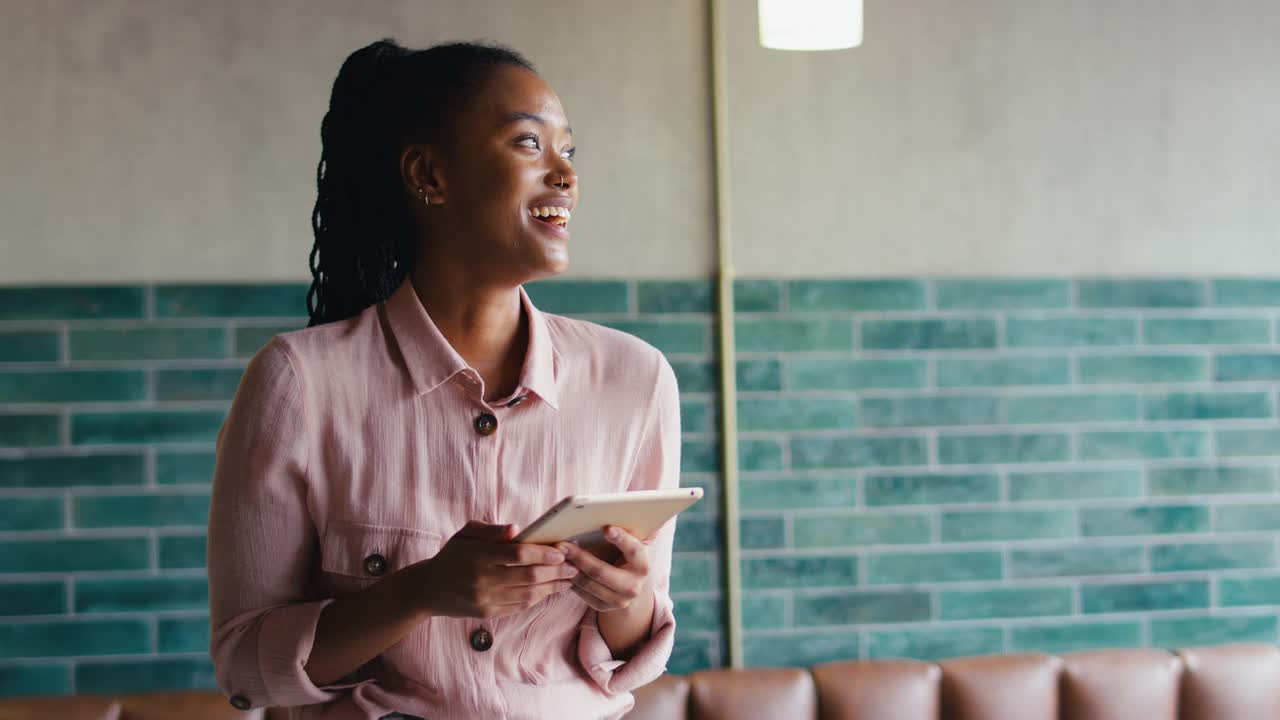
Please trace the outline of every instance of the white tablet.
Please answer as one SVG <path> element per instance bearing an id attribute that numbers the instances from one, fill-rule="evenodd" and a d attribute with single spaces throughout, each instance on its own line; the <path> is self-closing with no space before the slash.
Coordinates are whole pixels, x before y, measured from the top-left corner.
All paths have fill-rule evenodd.
<path id="1" fill-rule="evenodd" d="M 518 543 L 553 544 L 564 541 L 574 542 L 585 549 L 610 544 L 603 538 L 603 527 L 610 525 L 622 527 L 642 541 L 655 534 L 669 520 L 701 499 L 704 493 L 701 488 L 691 487 L 666 490 L 639 491 L 619 493 L 569 496 L 560 501 L 522 531 L 513 541 Z"/>

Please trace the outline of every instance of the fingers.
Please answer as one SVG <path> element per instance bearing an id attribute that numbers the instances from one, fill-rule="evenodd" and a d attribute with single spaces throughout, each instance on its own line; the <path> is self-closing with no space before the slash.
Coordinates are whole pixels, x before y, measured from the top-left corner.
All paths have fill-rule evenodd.
<path id="1" fill-rule="evenodd" d="M 610 526 L 605 528 L 604 534 L 606 539 L 620 550 L 627 565 L 642 565 L 646 574 L 648 569 L 648 555 L 647 546 L 641 540 L 625 530 L 616 526 Z"/>
<path id="2" fill-rule="evenodd" d="M 646 554 L 637 565 L 628 564 L 623 567 L 617 567 L 606 562 L 570 543 L 562 543 L 559 547 L 564 553 L 568 561 L 579 569 L 582 574 L 579 579 L 590 578 L 604 587 L 616 592 L 623 591 L 637 583 L 637 575 L 641 580 L 648 575 L 648 563 Z"/>
<path id="3" fill-rule="evenodd" d="M 581 572 L 573 565 L 566 563 L 557 565 L 529 565 L 504 567 L 501 576 L 501 580 L 503 585 L 536 585 L 561 580 L 571 580 Z"/>
<path id="4" fill-rule="evenodd" d="M 515 566 L 522 565 L 556 565 L 565 562 L 565 555 L 556 548 L 539 545 L 522 543 L 510 543 L 503 545 L 497 546 L 492 549 L 492 556 L 495 564 Z"/>
<path id="5" fill-rule="evenodd" d="M 508 541 L 518 535 L 519 529 L 515 524 L 491 524 L 478 521 L 469 521 L 456 535 L 470 539 L 497 542 Z"/>

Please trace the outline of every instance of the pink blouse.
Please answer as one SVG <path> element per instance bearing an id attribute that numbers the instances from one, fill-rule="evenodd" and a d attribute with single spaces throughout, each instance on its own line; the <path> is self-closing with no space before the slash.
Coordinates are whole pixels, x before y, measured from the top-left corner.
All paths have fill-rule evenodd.
<path id="1" fill-rule="evenodd" d="M 526 525 L 565 495 L 678 487 L 680 422 L 676 377 L 661 353 L 643 342 L 613 329 L 538 312 L 521 289 L 529 329 L 529 345 L 518 388 L 509 398 L 485 403 L 482 380 L 451 347 L 429 317 L 407 279 L 386 303 L 368 308 L 355 318 L 277 336 L 251 359 L 219 436 L 208 536 L 211 648 L 218 683 L 237 707 L 296 706 L 292 718 L 378 718 L 392 711 L 429 718 L 619 718 L 634 705 L 630 691 L 660 676 L 673 648 L 675 622 L 668 593 L 674 520 L 651 543 L 655 608 L 649 640 L 626 662 L 614 659 L 597 626 L 597 615 L 574 592 L 561 592 L 520 613 L 492 620 L 437 617 L 429 619 L 369 664 L 334 685 L 316 686 L 304 671 L 321 611 L 334 597 L 372 585 L 379 577 L 432 556 L 468 520 Z"/>

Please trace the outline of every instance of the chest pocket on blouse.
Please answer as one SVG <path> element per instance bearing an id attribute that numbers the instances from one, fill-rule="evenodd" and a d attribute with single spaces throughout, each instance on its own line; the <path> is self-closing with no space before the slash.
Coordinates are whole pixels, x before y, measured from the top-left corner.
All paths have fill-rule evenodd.
<path id="1" fill-rule="evenodd" d="M 327 581 L 338 591 L 346 592 L 360 589 L 403 568 L 431 557 L 438 553 L 444 542 L 443 535 L 431 531 L 400 527 L 348 522 L 331 522 L 325 531 L 321 549 L 322 559 L 321 568 Z"/>

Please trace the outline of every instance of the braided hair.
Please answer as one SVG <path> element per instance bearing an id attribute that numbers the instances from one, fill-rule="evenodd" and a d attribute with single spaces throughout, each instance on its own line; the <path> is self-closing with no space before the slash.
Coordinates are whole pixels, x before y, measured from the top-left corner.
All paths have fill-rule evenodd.
<path id="1" fill-rule="evenodd" d="M 311 326 L 346 319 L 390 297 L 413 265 L 417 237 L 400 173 L 401 149 L 410 142 L 444 142 L 453 135 L 452 121 L 472 93 L 477 92 L 497 67 L 513 66 L 535 71 L 531 63 L 521 55 L 503 46 L 473 43 L 452 43 L 412 51 L 387 38 L 366 46 L 347 56 L 334 83 L 329 106 L 321 125 L 322 151 L 317 170 L 317 198 L 311 218 L 315 242 L 308 258 L 313 279 L 306 297 Z"/>

